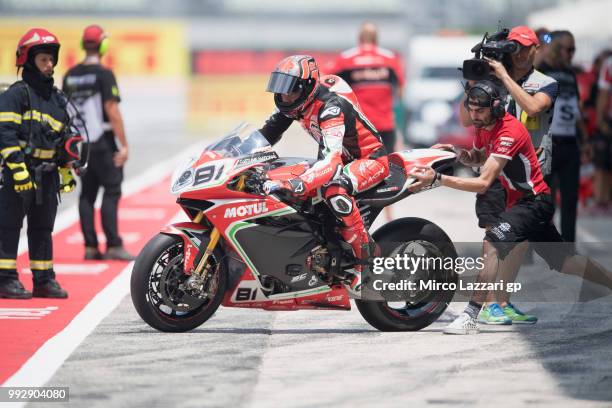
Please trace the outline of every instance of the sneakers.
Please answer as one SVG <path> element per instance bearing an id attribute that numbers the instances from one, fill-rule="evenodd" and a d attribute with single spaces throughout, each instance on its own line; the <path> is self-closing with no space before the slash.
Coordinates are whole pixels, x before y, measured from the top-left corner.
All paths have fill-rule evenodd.
<path id="1" fill-rule="evenodd" d="M 131 254 L 127 252 L 123 246 L 119 246 L 117 247 L 108 247 L 107 252 L 103 255 L 103 259 L 108 260 L 112 260 L 131 261 L 135 260 L 136 257 Z"/>
<path id="2" fill-rule="evenodd" d="M 67 298 L 68 294 L 59 284 L 54 278 L 42 284 L 35 284 L 33 290 L 32 294 L 34 297 L 47 298 Z"/>
<path id="3" fill-rule="evenodd" d="M 508 325 L 512 324 L 512 320 L 509 317 L 505 315 L 501 307 L 496 303 L 491 303 L 483 308 L 478 315 L 478 319 L 480 323 L 494 325 Z"/>
<path id="4" fill-rule="evenodd" d="M 32 293 L 26 290 L 19 280 L 16 278 L 3 278 L 0 282 L 0 298 L 17 299 L 28 299 L 32 298 Z"/>
<path id="5" fill-rule="evenodd" d="M 450 324 L 443 329 L 443 333 L 446 334 L 462 335 L 477 334 L 480 332 L 478 324 L 475 318 L 472 317 L 465 312 L 464 312 L 458 317 Z"/>
<path id="6" fill-rule="evenodd" d="M 84 259 L 87 260 L 100 260 L 104 259 L 102 254 L 97 247 L 86 247 L 85 250 L 85 254 Z"/>
<path id="7" fill-rule="evenodd" d="M 503 307 L 503 312 L 505 316 L 509 318 L 512 322 L 512 324 L 535 324 L 538 319 L 536 316 L 523 313 L 523 312 L 510 303 Z"/>

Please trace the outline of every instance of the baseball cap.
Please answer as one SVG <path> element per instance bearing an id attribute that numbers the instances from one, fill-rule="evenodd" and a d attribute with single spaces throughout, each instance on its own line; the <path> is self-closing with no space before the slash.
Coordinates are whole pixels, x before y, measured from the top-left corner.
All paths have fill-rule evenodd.
<path id="1" fill-rule="evenodd" d="M 533 30 L 527 26 L 517 26 L 512 29 L 508 35 L 507 40 L 517 41 L 519 43 L 524 46 L 538 45 L 540 44 L 539 40 L 537 36 Z"/>
<path id="2" fill-rule="evenodd" d="M 94 43 L 98 44 L 102 41 L 105 36 L 104 30 L 98 25 L 90 25 L 85 28 L 82 39 L 83 43 Z"/>

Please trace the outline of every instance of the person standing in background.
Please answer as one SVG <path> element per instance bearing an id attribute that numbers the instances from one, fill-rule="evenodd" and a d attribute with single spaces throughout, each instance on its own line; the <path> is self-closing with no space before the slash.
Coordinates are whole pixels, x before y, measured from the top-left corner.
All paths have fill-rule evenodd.
<path id="1" fill-rule="evenodd" d="M 404 69 L 400 57 L 393 52 L 378 46 L 378 31 L 376 25 L 371 22 L 363 22 L 359 34 L 359 45 L 343 52 L 339 55 L 329 73 L 337 75 L 346 81 L 351 87 L 356 95 L 364 113 L 378 131 L 381 136 L 387 152 L 391 153 L 395 150 L 396 136 L 395 122 L 393 110 L 395 98 L 401 99 L 404 82 Z"/>
<path id="2" fill-rule="evenodd" d="M 573 35 L 568 31 L 554 31 L 550 33 L 551 39 L 549 50 L 544 56 L 542 63 L 537 67 L 541 72 L 553 78 L 557 81 L 559 89 L 554 108 L 553 120 L 550 128 L 552 136 L 552 164 L 551 173 L 545 177 L 547 184 L 551 187 L 553 199 L 556 195 L 555 191 L 558 182 L 561 198 L 561 233 L 565 242 L 575 242 L 576 219 L 579 183 L 580 163 L 580 149 L 586 138 L 586 130 L 582 121 L 579 105 L 580 96 L 575 72 L 572 68 L 572 61 L 575 51 L 575 43 Z"/>
<path id="3" fill-rule="evenodd" d="M 402 90 L 405 82 L 403 64 L 400 57 L 391 51 L 378 46 L 378 29 L 374 23 L 367 21 L 361 25 L 358 37 L 358 46 L 344 51 L 337 58 L 329 71 L 345 80 L 353 90 L 365 115 L 371 122 L 379 133 L 388 154 L 396 150 L 396 122 L 394 112 L 394 103 L 402 100 Z M 391 208 L 386 206 L 385 213 L 387 218 L 392 219 Z"/>
<path id="4" fill-rule="evenodd" d="M 542 27 L 535 30 L 535 33 L 540 42 L 540 46 L 536 53 L 534 61 L 534 66 L 539 66 L 542 62 L 549 49 L 549 44 L 551 40 L 550 34 L 550 30 L 544 27 Z"/>
<path id="5" fill-rule="evenodd" d="M 119 109 L 120 97 L 115 77 L 111 70 L 101 65 L 101 58 L 108 49 L 108 37 L 99 25 L 91 25 L 85 28 L 82 39 L 82 47 L 86 53 L 85 61 L 70 69 L 65 75 L 63 89 L 74 101 L 84 119 L 90 141 L 88 147 L 90 156 L 89 167 L 82 180 L 82 188 L 79 203 L 80 222 L 85 242 L 85 260 L 110 259 L 130 261 L 135 258 L 125 250 L 118 232 L 118 205 L 121 195 L 121 185 L 123 178 L 123 167 L 128 158 L 128 144 L 126 139 L 122 116 Z M 100 253 L 94 222 L 94 204 L 100 187 L 104 188 L 101 210 L 103 228 L 106 238 L 107 249 L 105 254 Z M 116 138 L 121 145 L 117 147 Z"/>
<path id="6" fill-rule="evenodd" d="M 612 64 L 612 56 L 610 56 L 603 62 L 598 81 L 598 91 L 596 103 L 596 123 L 597 129 L 593 137 L 594 163 L 596 168 L 595 177 L 595 196 L 596 204 L 600 210 L 608 211 L 611 197 L 612 175 Z"/>

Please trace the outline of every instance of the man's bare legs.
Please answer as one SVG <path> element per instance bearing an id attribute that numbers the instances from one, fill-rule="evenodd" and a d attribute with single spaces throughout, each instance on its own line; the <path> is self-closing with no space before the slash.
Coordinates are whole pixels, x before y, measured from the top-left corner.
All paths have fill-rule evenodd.
<path id="1" fill-rule="evenodd" d="M 525 255 L 529 247 L 528 241 L 524 241 L 515 246 L 505 258 L 500 263 L 497 281 L 503 280 L 506 283 L 513 283 L 516 279 L 521 266 L 522 266 Z M 488 295 L 487 302 L 497 302 L 503 307 L 509 303 L 509 298 L 510 296 L 508 292 L 504 290 L 500 290 L 496 292 L 491 291 Z"/>

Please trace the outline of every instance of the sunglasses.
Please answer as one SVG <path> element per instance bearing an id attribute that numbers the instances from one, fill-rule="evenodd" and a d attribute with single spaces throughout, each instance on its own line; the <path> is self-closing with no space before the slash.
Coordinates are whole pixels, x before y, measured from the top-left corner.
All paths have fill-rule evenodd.
<path id="1" fill-rule="evenodd" d="M 560 48 L 564 49 L 570 53 L 574 53 L 576 50 L 576 48 L 574 47 L 563 47 L 563 46 Z"/>

